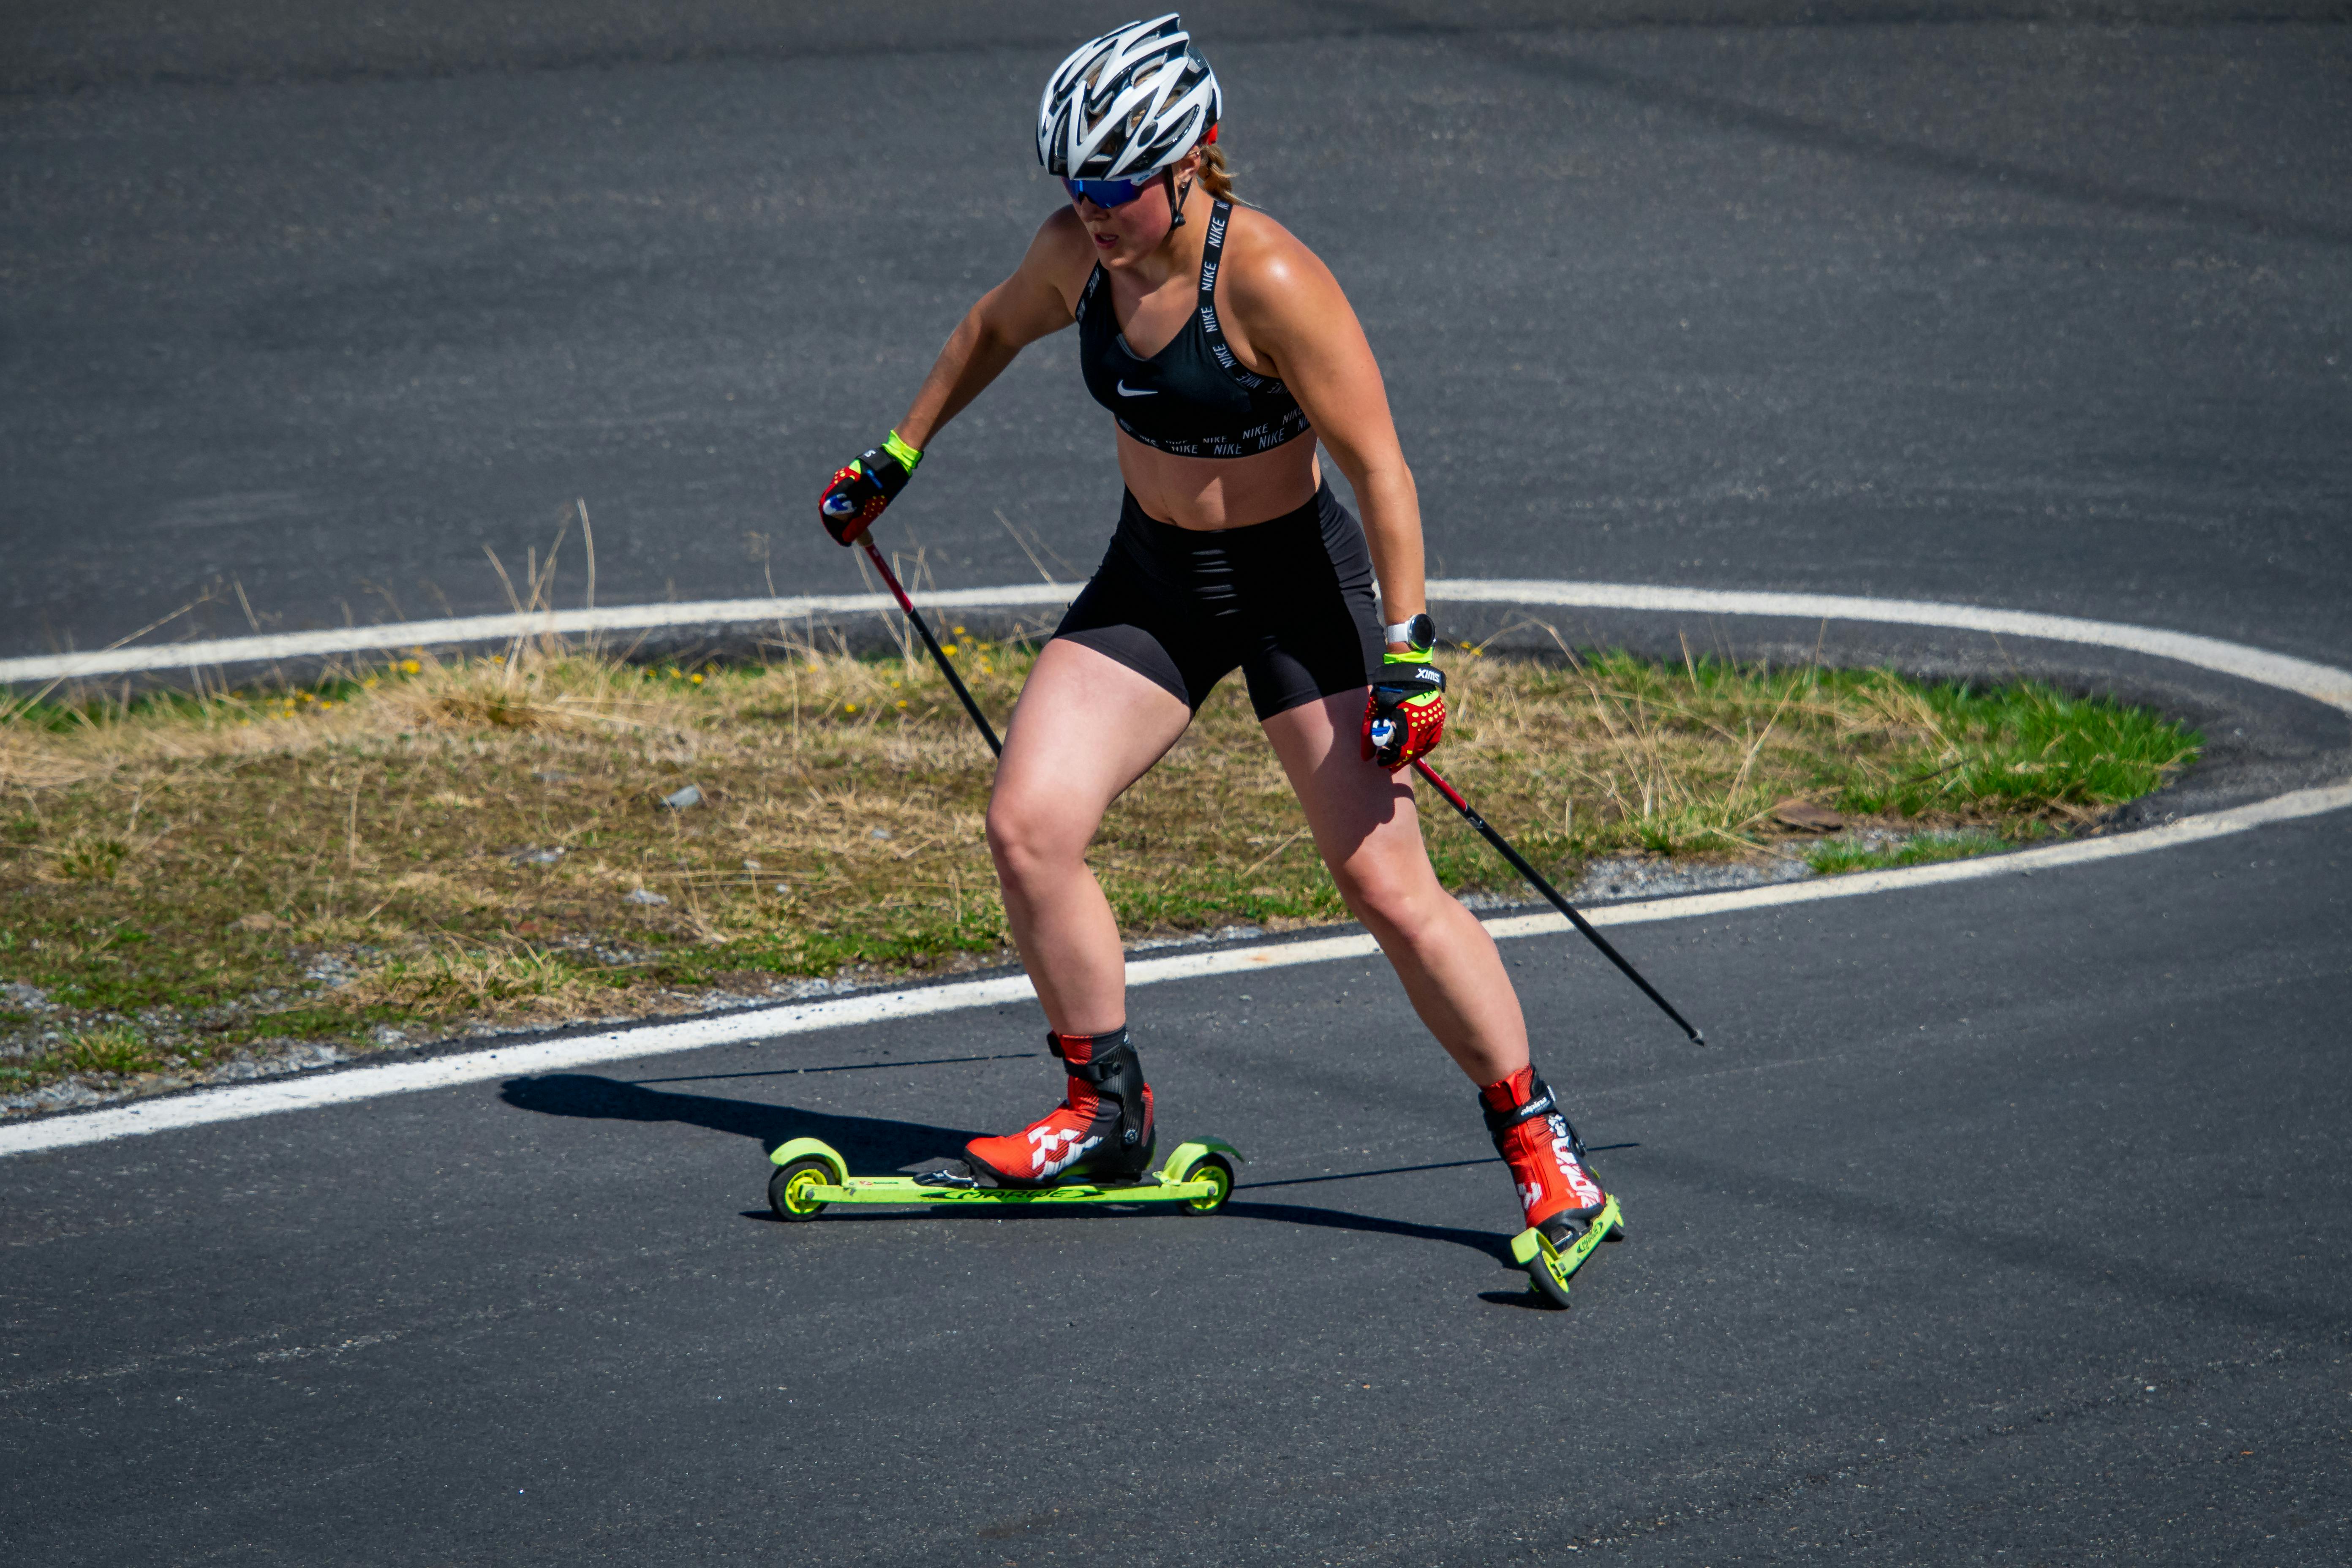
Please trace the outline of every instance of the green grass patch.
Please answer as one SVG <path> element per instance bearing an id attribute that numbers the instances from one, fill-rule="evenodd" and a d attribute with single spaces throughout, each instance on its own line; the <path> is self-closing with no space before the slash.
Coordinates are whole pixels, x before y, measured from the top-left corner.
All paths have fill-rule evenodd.
<path id="1" fill-rule="evenodd" d="M 68 1075 L 126 1077 L 161 1070 L 174 1060 L 173 1053 L 155 1047 L 139 1028 L 116 1023 L 72 1031 L 44 1051 L 14 1058 L 0 1058 L 0 1085 L 11 1089 L 33 1087 Z"/>
<path id="2" fill-rule="evenodd" d="M 1886 869 L 1965 858 L 1997 852 L 2011 846 L 2000 835 L 1978 827 L 1944 832 L 1923 833 L 1897 845 L 1872 847 L 1852 842 L 1828 841 L 1806 850 L 1803 858 L 1817 874 L 1828 875 L 1852 871 Z"/>

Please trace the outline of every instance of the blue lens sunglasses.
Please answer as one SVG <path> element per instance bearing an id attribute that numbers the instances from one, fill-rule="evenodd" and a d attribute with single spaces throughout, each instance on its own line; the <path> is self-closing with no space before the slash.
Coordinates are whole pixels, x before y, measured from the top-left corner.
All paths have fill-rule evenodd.
<path id="1" fill-rule="evenodd" d="M 1120 179 L 1076 179 L 1064 178 L 1061 182 L 1073 201 L 1083 199 L 1106 209 L 1114 209 L 1129 204 L 1139 198 L 1160 176 L 1157 173 L 1139 181 Z"/>

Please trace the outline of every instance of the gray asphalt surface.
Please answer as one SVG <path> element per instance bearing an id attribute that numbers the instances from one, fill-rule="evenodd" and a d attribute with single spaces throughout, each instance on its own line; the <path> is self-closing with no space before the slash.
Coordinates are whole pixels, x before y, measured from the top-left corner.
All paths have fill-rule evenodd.
<path id="1" fill-rule="evenodd" d="M 1505 30 L 1538 8 L 1244 6 L 1193 13 L 1228 90 L 1228 138 L 1250 193 L 1329 259 L 1381 352 L 1442 571 L 1888 593 L 2110 615 L 2328 656 L 2352 585 L 2345 516 L 2352 436 L 2352 46 L 2340 25 L 2063 26 L 1806 7 L 1807 25 Z M 855 563 L 810 521 L 815 490 L 897 417 L 952 322 L 1010 267 L 1056 195 L 1029 150 L 1037 81 L 1099 6 L 887 7 L 804 23 L 756 10 L 433 5 L 336 23 L 247 1 L 200 27 L 142 29 L 142 9 L 33 2 L 0 20 L 4 289 L 1 653 L 106 642 L 233 581 L 265 625 L 290 627 L 506 607 L 484 545 L 515 563 L 585 499 L 607 602 L 859 587 Z M 1084 577 L 1117 510 L 1107 416 L 1085 398 L 1068 336 L 1038 347 L 940 441 L 887 531 L 950 583 L 1031 579 L 999 511 Z M 586 587 L 575 528 L 557 591 L 570 604 Z M 247 629 L 233 596 L 205 605 L 197 626 Z"/>
<path id="2" fill-rule="evenodd" d="M 1545 1065 L 1625 1205 L 1633 1239 L 1601 1255 L 1567 1315 L 1532 1309 L 1501 1257 L 1515 1214 L 1466 1093 L 1377 965 L 1331 964 L 1139 992 L 1135 1018 L 1171 1133 L 1221 1132 L 1253 1156 L 1226 1215 L 766 1219 L 763 1149 L 808 1131 L 886 1170 L 1034 1115 L 1054 1083 L 1025 1010 L 833 1032 L 0 1162 L 0 1536 L 10 1562 L 1567 1562 L 1569 1545 L 1633 1563 L 2341 1563 L 2352 1557 L 2346 1061 L 2338 1025 L 2352 999 L 2352 826 L 2340 816 L 2030 879 L 1638 928 L 1623 945 L 1720 1044 L 1695 1052 L 1589 953 L 1512 943 Z M 2340 6 L 2212 22 L 2191 11 L 1964 11 L 1602 9 L 1570 29 L 1526 8 L 1255 7 L 1189 12 L 1223 79 L 1244 186 L 1332 261 L 1382 354 L 1442 571 L 1932 596 L 2148 622 L 2340 663 L 2351 658 L 2352 38 Z M 174 26 L 133 5 L 40 4 L 0 18 L 1 652 L 100 644 L 232 579 L 268 625 L 499 606 L 483 545 L 512 563 L 587 499 L 605 602 L 857 584 L 806 512 L 823 478 L 895 418 L 938 340 L 1051 203 L 1025 148 L 1036 79 L 1100 8 L 436 7 L 331 17 L 247 1 Z M 1033 574 L 997 510 L 1082 574 L 1118 496 L 1103 422 L 1051 343 L 952 429 L 886 526 L 950 583 Z M 2346 774 L 2341 717 L 2133 661 L 1837 627 L 1845 656 L 2029 667 L 2175 696 L 2224 753 L 2192 804 Z M 1623 632 L 1777 647 L 1800 628 L 1655 623 Z M 190 621 L 243 630 L 233 597 Z"/>

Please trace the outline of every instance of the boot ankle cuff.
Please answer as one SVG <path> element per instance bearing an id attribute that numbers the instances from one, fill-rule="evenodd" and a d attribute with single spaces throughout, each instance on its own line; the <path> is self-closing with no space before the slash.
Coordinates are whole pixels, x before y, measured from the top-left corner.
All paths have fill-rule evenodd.
<path id="1" fill-rule="evenodd" d="M 1538 1097 L 1542 1086 L 1531 1065 L 1478 1089 L 1482 1106 L 1489 1111 L 1506 1112 L 1515 1110 Z"/>
<path id="2" fill-rule="evenodd" d="M 1064 1061 L 1070 1076 L 1098 1084 L 1118 1063 L 1122 1057 L 1133 1055 L 1128 1029 L 1123 1026 L 1116 1030 L 1097 1035 L 1067 1035 L 1048 1031 L 1047 1041 L 1050 1053 Z"/>
<path id="3" fill-rule="evenodd" d="M 1498 1137 L 1510 1127 L 1554 1112 L 1557 1101 L 1544 1080 L 1529 1066 L 1479 1091 L 1482 1112 L 1489 1131 Z M 1507 1103 L 1496 1105 L 1497 1090 Z"/>

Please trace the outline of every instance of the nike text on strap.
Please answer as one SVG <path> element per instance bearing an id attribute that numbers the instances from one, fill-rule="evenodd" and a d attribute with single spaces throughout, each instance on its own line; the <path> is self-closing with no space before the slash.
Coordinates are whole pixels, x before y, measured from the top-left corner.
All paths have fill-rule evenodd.
<path id="1" fill-rule="evenodd" d="M 1217 201 L 1210 205 L 1194 309 L 1172 339 L 1150 357 L 1139 355 L 1128 342 L 1117 319 L 1108 273 L 1097 265 L 1076 304 L 1082 368 L 1090 396 L 1114 414 L 1119 431 L 1140 444 L 1177 456 L 1234 459 L 1265 452 L 1307 433 L 1307 416 L 1281 381 L 1249 371 L 1227 342 L 1215 303 L 1215 285 L 1234 211 L 1229 202 Z"/>

